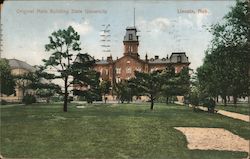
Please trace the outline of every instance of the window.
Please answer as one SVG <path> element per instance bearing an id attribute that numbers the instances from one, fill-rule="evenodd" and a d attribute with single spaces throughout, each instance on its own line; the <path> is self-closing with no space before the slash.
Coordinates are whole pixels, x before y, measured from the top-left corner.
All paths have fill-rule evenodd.
<path id="1" fill-rule="evenodd" d="M 121 68 L 116 68 L 116 74 L 121 74 Z"/>
<path id="2" fill-rule="evenodd" d="M 132 40 L 133 39 L 133 35 L 131 34 L 129 34 L 129 40 Z"/>
<path id="3" fill-rule="evenodd" d="M 108 75 L 108 69 L 104 70 L 106 71 L 106 75 Z"/>
<path id="4" fill-rule="evenodd" d="M 128 64 L 131 62 L 128 60 L 127 63 Z"/>
<path id="5" fill-rule="evenodd" d="M 136 71 L 141 72 L 141 68 L 139 66 L 138 68 L 137 66 Z"/>
<path id="6" fill-rule="evenodd" d="M 120 77 L 116 77 L 116 83 L 122 82 L 121 81 Z"/>
<path id="7" fill-rule="evenodd" d="M 132 52 L 132 46 L 128 46 L 129 48 L 129 50 L 127 51 Z"/>
<path id="8" fill-rule="evenodd" d="M 177 62 L 181 62 L 181 56 L 179 56 L 181 55 L 177 56 Z"/>
<path id="9" fill-rule="evenodd" d="M 126 71 L 126 73 L 131 73 L 131 68 L 129 66 Z"/>

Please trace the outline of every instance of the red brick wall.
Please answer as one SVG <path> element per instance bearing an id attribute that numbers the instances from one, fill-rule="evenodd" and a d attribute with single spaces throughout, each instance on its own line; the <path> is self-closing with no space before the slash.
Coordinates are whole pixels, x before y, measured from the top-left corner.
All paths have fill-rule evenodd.
<path id="1" fill-rule="evenodd" d="M 136 59 L 129 56 L 125 56 L 123 57 L 116 62 L 114 66 L 116 70 L 116 68 L 121 68 L 121 72 L 120 74 L 116 74 L 115 77 L 120 77 L 121 79 L 125 79 L 134 77 L 134 70 L 135 72 L 138 68 L 141 69 L 142 72 L 144 72 L 145 68 L 145 63 L 144 65 L 143 61 L 137 60 Z M 131 69 L 131 73 L 129 73 L 127 72 L 127 68 L 130 68 Z"/>

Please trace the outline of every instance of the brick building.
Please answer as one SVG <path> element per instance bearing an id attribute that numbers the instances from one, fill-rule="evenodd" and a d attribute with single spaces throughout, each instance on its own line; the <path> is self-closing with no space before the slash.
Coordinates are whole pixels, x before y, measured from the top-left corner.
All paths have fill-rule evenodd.
<path id="1" fill-rule="evenodd" d="M 180 72 L 183 67 L 185 67 L 189 66 L 190 62 L 189 63 L 188 58 L 185 53 L 186 52 L 176 52 L 172 53 L 170 57 L 167 56 L 167 57 L 160 59 L 158 55 L 153 58 L 148 58 L 148 56 L 146 53 L 145 59 L 141 59 L 139 54 L 138 52 L 139 42 L 139 38 L 137 35 L 137 29 L 134 27 L 127 27 L 123 42 L 124 46 L 124 52 L 122 57 L 115 60 L 110 56 L 105 59 L 100 60 L 96 60 L 95 69 L 97 71 L 101 73 L 101 80 L 107 80 L 111 81 L 112 84 L 117 83 L 118 83 L 122 80 L 127 79 L 134 77 L 134 71 L 139 71 L 147 73 L 157 70 L 162 70 L 169 66 L 174 66 L 176 72 Z"/>

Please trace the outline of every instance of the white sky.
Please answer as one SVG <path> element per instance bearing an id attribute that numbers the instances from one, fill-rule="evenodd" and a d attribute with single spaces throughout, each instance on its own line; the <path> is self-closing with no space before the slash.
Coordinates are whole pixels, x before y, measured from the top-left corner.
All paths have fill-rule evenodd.
<path id="1" fill-rule="evenodd" d="M 114 58 L 123 56 L 123 37 L 125 34 L 125 27 L 133 25 L 133 10 L 136 9 L 136 26 L 140 31 L 139 33 L 140 37 L 139 54 L 144 60 L 146 52 L 150 58 L 159 54 L 160 58 L 165 57 L 173 52 L 180 51 L 185 51 L 191 63 L 191 68 L 195 69 L 202 64 L 202 58 L 211 38 L 210 34 L 203 26 L 208 26 L 221 20 L 224 15 L 229 11 L 230 7 L 236 3 L 233 1 L 156 1 L 151 1 L 90 1 L 73 1 L 69 2 L 65 1 L 19 1 L 5 1 L 4 3 L 1 21 L 3 25 L 3 48 L 2 57 L 7 58 L 14 58 L 22 60 L 32 65 L 37 65 L 42 64 L 42 59 L 49 57 L 49 53 L 45 52 L 45 44 L 49 43 L 48 36 L 54 31 L 66 28 L 71 24 L 81 36 L 81 42 L 82 52 L 87 52 L 96 58 L 108 57 L 110 53 L 104 53 L 100 45 L 102 44 L 100 35 L 103 25 L 110 24 L 111 44 L 111 53 Z M 179 13 L 178 10 L 186 10 L 193 13 Z M 198 9 L 206 10 L 208 13 L 199 13 Z M 79 10 L 83 13 L 72 13 L 72 10 Z M 101 11 L 98 13 L 87 13 L 87 11 Z M 51 10 L 55 13 L 50 12 Z"/>

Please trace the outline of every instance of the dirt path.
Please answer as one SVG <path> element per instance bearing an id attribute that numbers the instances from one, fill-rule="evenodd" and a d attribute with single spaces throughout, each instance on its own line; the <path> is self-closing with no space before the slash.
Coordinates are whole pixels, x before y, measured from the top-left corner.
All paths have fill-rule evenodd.
<path id="1" fill-rule="evenodd" d="M 217 114 L 218 113 L 222 115 L 237 119 L 242 120 L 248 122 L 250 122 L 250 116 L 248 115 L 246 115 L 238 113 L 231 112 L 223 110 L 218 110 Z"/>
<path id="2" fill-rule="evenodd" d="M 232 151 L 236 151 L 249 152 L 250 141 L 240 137 L 240 136 L 234 134 L 227 130 L 220 128 L 206 128 L 186 127 L 176 127 L 174 128 L 180 131 L 186 136 L 188 143 L 187 147 L 190 149 L 209 150 L 219 150 Z"/>
<path id="3" fill-rule="evenodd" d="M 228 111 L 215 109 L 218 111 L 216 112 L 222 115 L 236 119 L 242 120 L 243 121 L 250 122 L 250 116 L 248 115 L 246 115 L 238 113 Z M 209 110 L 206 108 L 208 107 L 199 106 L 198 108 L 205 111 Z M 176 102 L 175 103 L 177 104 L 184 105 L 184 103 Z M 190 105 L 189 103 L 189 107 L 193 107 Z"/>
<path id="4" fill-rule="evenodd" d="M 222 115 L 236 119 L 242 120 L 243 121 L 250 122 L 250 116 L 248 115 L 246 115 L 238 113 L 228 111 L 222 110 L 217 110 L 217 114 L 218 113 Z M 207 111 L 207 108 L 202 106 L 199 106 L 199 109 L 206 111 Z"/>

